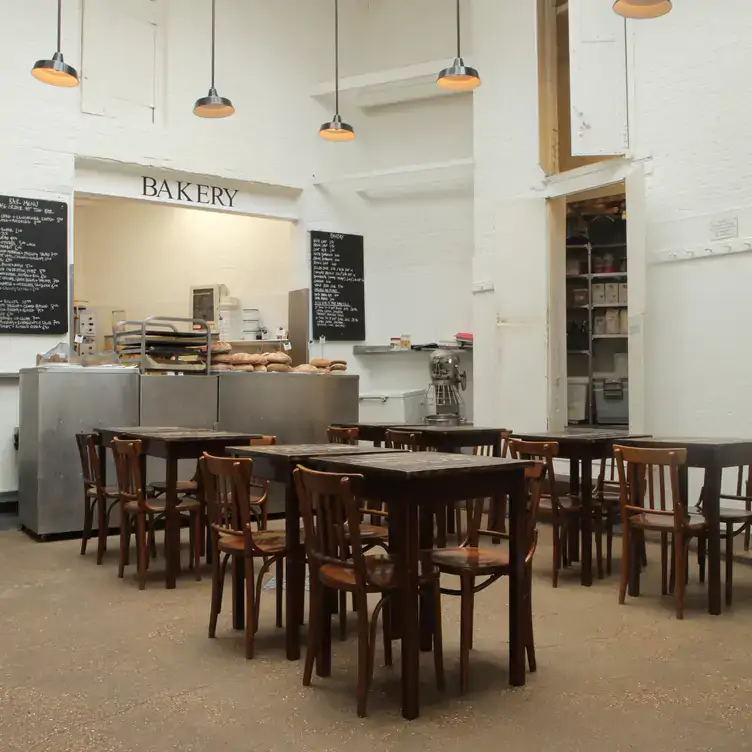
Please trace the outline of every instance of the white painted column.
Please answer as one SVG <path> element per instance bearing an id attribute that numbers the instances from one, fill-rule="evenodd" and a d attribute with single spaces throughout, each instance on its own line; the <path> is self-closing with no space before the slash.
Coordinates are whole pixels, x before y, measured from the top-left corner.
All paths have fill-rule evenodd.
<path id="1" fill-rule="evenodd" d="M 474 295 L 475 363 L 475 421 L 480 424 L 496 424 L 519 430 L 543 430 L 548 424 L 548 262 L 545 200 L 536 191 L 544 177 L 539 164 L 538 87 L 536 4 L 527 0 L 474 0 L 472 5 L 473 39 L 473 58 L 467 62 L 479 69 L 483 84 L 474 94 L 475 213 L 474 281 L 492 281 L 495 290 Z"/>

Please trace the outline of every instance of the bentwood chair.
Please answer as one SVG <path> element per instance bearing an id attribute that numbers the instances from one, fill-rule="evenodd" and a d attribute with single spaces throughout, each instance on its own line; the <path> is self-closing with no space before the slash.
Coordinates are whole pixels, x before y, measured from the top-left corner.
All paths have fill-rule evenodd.
<path id="1" fill-rule="evenodd" d="M 360 533 L 362 511 L 351 484 L 354 476 L 317 472 L 300 466 L 293 472 L 305 529 L 305 543 L 310 573 L 309 628 L 303 680 L 304 686 L 310 686 L 315 662 L 323 668 L 323 655 L 330 652 L 332 604 L 327 596 L 331 591 L 351 593 L 355 596 L 358 630 L 358 664 L 357 711 L 360 718 L 366 715 L 367 694 L 373 675 L 379 614 L 383 614 L 383 632 L 385 664 L 392 665 L 391 634 L 391 599 L 401 584 L 401 573 L 395 559 L 388 555 L 366 555 Z M 444 685 L 438 569 L 425 561 L 421 566 L 420 579 L 421 598 L 430 599 L 434 615 L 434 660 L 437 684 L 442 690 Z M 367 597 L 371 593 L 380 598 L 369 617 Z"/>
<path id="2" fill-rule="evenodd" d="M 668 536 L 671 536 L 673 567 L 675 580 L 676 617 L 683 620 L 684 600 L 687 573 L 688 548 L 691 537 L 697 537 L 703 544 L 707 534 L 707 524 L 701 516 L 689 514 L 679 492 L 679 467 L 686 463 L 686 449 L 657 449 L 615 446 L 614 452 L 619 478 L 623 554 L 622 558 L 619 603 L 624 605 L 629 579 L 633 577 L 633 594 L 639 595 L 639 579 L 645 531 L 660 532 L 661 545 L 662 594 L 669 591 L 667 570 L 668 554 Z"/>
<path id="3" fill-rule="evenodd" d="M 243 564 L 246 592 L 245 644 L 246 659 L 254 657 L 254 636 L 258 629 L 263 576 L 276 563 L 276 627 L 282 627 L 283 564 L 286 553 L 284 530 L 253 530 L 250 492 L 253 461 L 249 458 L 214 457 L 205 453 L 199 461 L 210 524 L 214 555 L 212 561 L 212 588 L 209 627 L 209 638 L 215 638 L 218 617 L 222 606 L 224 583 L 228 561 L 232 559 L 233 569 Z M 263 562 L 256 578 L 254 561 L 260 558 Z"/>
<path id="4" fill-rule="evenodd" d="M 328 442 L 332 443 L 350 445 L 358 445 L 358 441 L 359 431 L 357 427 L 347 428 L 349 427 L 344 427 L 328 426 L 327 433 Z"/>
<path id="5" fill-rule="evenodd" d="M 612 571 L 612 555 L 614 527 L 619 515 L 620 488 L 616 472 L 615 458 L 611 457 L 601 459 L 601 464 L 593 498 L 596 499 L 602 510 L 602 520 L 605 525 L 606 541 L 606 574 L 610 575 Z M 647 563 L 643 551 L 643 564 Z M 599 570 L 599 577 L 603 578 L 603 572 Z M 602 569 L 601 559 L 599 565 Z"/>
<path id="6" fill-rule="evenodd" d="M 499 548 L 479 547 L 481 538 L 509 540 L 509 534 L 492 526 L 493 515 L 490 507 L 487 524 L 483 524 L 486 502 L 485 498 L 465 501 L 468 524 L 468 534 L 462 545 L 456 548 L 440 548 L 432 552 L 431 560 L 443 574 L 459 576 L 460 590 L 441 587 L 442 594 L 461 596 L 460 645 L 460 687 L 463 694 L 467 691 L 469 680 L 469 656 L 473 643 L 474 595 L 483 590 L 510 572 L 509 547 Z M 536 671 L 531 599 L 532 591 L 532 563 L 537 544 L 536 520 L 541 494 L 540 482 L 546 471 L 546 464 L 537 463 L 525 470 L 528 493 L 525 528 L 527 537 L 523 544 L 526 548 L 525 567 L 528 608 L 525 615 L 525 644 L 530 671 Z M 478 584 L 477 578 L 486 578 Z"/>
<path id="7" fill-rule="evenodd" d="M 101 566 L 106 548 L 110 516 L 113 508 L 117 503 L 119 498 L 117 486 L 103 486 L 101 479 L 99 451 L 105 451 L 99 447 L 99 438 L 97 434 L 89 433 L 80 433 L 75 435 L 81 463 L 84 492 L 84 522 L 80 554 L 85 555 L 88 541 L 92 536 L 92 530 L 95 510 L 97 512 L 98 526 L 96 563 Z"/>
<path id="8" fill-rule="evenodd" d="M 145 495 L 141 467 L 141 442 L 121 440 L 114 438 L 111 444 L 116 466 L 120 504 L 120 556 L 118 576 L 123 579 L 125 566 L 129 563 L 131 530 L 134 520 L 137 554 L 137 565 L 139 589 L 145 589 L 149 558 L 147 543 L 147 531 L 159 518 L 164 517 L 172 511 L 167 498 L 157 499 Z M 190 565 L 195 571 L 196 579 L 200 581 L 201 527 L 201 503 L 197 500 L 185 497 L 179 497 L 173 510 L 182 518 L 188 517 L 190 532 Z M 172 553 L 167 551 L 168 557 Z"/>
<path id="9" fill-rule="evenodd" d="M 745 551 L 749 551 L 750 543 L 750 527 L 752 523 L 752 465 L 744 465 L 737 468 L 736 490 L 735 494 L 720 494 L 721 500 L 727 500 L 744 503 L 744 508 L 721 506 L 720 511 L 720 522 L 723 527 L 723 535 L 725 542 L 725 601 L 728 606 L 732 605 L 733 595 L 734 536 L 743 535 L 743 546 Z M 706 548 L 703 540 L 698 547 L 698 555 L 701 577 L 704 575 L 705 565 Z M 702 513 L 704 490 L 703 488 L 696 508 L 698 512 Z M 740 525 L 735 530 L 734 525 Z"/>

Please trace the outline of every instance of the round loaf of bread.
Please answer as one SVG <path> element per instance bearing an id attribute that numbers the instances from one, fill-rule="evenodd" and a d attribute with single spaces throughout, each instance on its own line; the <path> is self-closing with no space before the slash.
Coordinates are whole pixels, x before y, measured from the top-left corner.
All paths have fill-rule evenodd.
<path id="1" fill-rule="evenodd" d="M 212 355 L 217 354 L 223 354 L 232 352 L 232 347 L 229 343 L 220 341 L 218 342 L 212 343 L 211 348 Z"/>
<path id="2" fill-rule="evenodd" d="M 328 359 L 320 358 L 312 358 L 310 361 L 310 365 L 319 368 L 329 368 L 331 363 Z"/>
<path id="3" fill-rule="evenodd" d="M 281 352 L 271 353 L 267 354 L 267 364 L 280 364 L 289 366 L 292 362 L 291 357 L 285 353 Z"/>
<path id="4" fill-rule="evenodd" d="M 228 363 L 215 363 L 213 360 L 210 369 L 211 372 L 221 372 L 232 371 L 233 367 Z"/>
<path id="5" fill-rule="evenodd" d="M 261 354 L 255 353 L 257 354 L 250 354 L 250 358 L 247 362 L 255 366 L 259 366 L 266 365 L 268 361 L 267 362 L 267 357 Z"/>
<path id="6" fill-rule="evenodd" d="M 347 361 L 343 359 L 333 359 L 330 361 L 331 365 L 342 365 L 347 366 Z"/>
<path id="7" fill-rule="evenodd" d="M 313 373 L 317 372 L 317 368 L 311 365 L 307 364 L 302 364 L 297 366 L 293 370 L 294 372 L 305 373 Z"/>
<path id="8" fill-rule="evenodd" d="M 254 372 L 267 372 L 267 370 L 268 370 L 266 365 L 257 365 L 255 366 L 254 367 Z"/>
<path id="9" fill-rule="evenodd" d="M 345 364 L 339 363 L 335 363 L 333 362 L 330 367 L 330 370 L 334 372 L 335 371 L 345 372 L 347 370 L 347 366 Z"/>
<path id="10" fill-rule="evenodd" d="M 232 371 L 249 372 L 253 372 L 256 367 L 251 364 L 236 364 L 232 366 Z"/>
<path id="11" fill-rule="evenodd" d="M 269 363 L 267 366 L 267 371 L 272 372 L 289 372 L 293 370 L 289 365 L 280 363 Z"/>
<path id="12" fill-rule="evenodd" d="M 226 364 L 231 362 L 231 356 L 229 353 L 225 354 L 214 354 L 214 351 L 212 351 L 211 357 L 211 361 L 212 367 L 215 363 L 218 364 Z"/>
<path id="13" fill-rule="evenodd" d="M 239 353 L 234 353 L 229 356 L 229 362 L 236 364 L 245 364 L 252 363 L 255 358 L 259 356 L 253 355 L 248 353 L 238 352 Z"/>

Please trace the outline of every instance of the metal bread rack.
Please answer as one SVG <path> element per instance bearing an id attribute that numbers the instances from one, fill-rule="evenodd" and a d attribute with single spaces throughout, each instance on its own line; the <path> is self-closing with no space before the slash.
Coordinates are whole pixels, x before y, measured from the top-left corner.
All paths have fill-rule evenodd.
<path id="1" fill-rule="evenodd" d="M 118 322 L 113 329 L 113 347 L 122 365 L 138 365 L 140 372 L 183 373 L 208 374 L 211 366 L 211 345 L 212 333 L 209 324 L 201 319 L 152 316 L 140 321 L 127 320 Z M 191 331 L 182 331 L 177 327 L 181 324 L 190 324 Z"/>

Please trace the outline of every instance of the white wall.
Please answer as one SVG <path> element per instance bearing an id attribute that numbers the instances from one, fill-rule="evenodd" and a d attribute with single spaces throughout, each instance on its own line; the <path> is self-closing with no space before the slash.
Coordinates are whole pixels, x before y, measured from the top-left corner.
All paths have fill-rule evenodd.
<path id="1" fill-rule="evenodd" d="M 287 327 L 289 291 L 295 278 L 295 260 L 292 239 L 293 223 L 203 210 L 158 206 L 144 201 L 92 200 L 76 201 L 75 220 L 75 297 L 94 307 L 125 310 L 128 318 L 138 320 L 151 315 L 189 317 L 189 294 L 191 285 L 226 284 L 231 296 L 239 298 L 243 307 L 259 308 L 263 322 L 272 335 L 278 326 Z"/>

